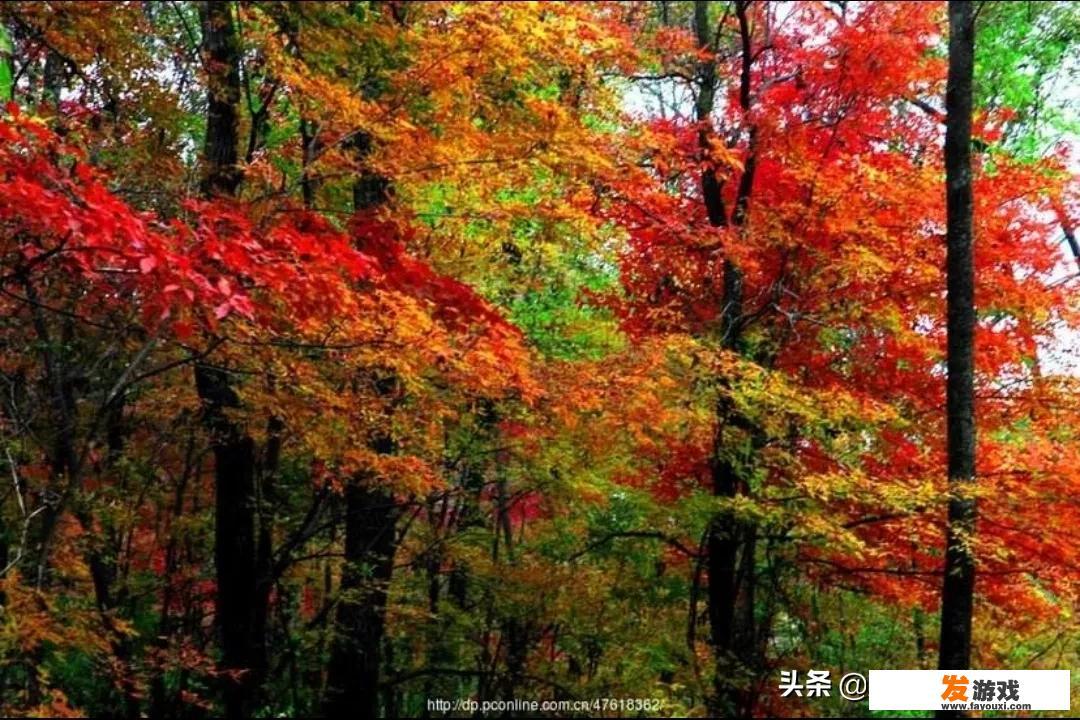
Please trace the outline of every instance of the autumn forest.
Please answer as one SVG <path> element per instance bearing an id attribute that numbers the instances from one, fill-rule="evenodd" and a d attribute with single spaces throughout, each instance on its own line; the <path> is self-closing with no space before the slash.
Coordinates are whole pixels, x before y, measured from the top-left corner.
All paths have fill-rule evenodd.
<path id="1" fill-rule="evenodd" d="M 561 2 L 162 1 L 0 3 L 0 715 L 18 717 L 867 717 L 866 699 L 778 692 L 782 672 L 944 668 L 1080 669 L 1080 21 L 1080 3 L 697 0 Z M 549 713 L 523 710 L 520 701 L 563 701 Z"/>

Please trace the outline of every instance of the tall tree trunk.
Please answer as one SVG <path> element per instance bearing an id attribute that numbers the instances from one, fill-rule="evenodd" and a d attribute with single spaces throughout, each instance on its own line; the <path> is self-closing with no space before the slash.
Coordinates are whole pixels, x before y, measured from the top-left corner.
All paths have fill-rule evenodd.
<path id="1" fill-rule="evenodd" d="M 224 705 L 227 718 L 239 718 L 251 715 L 262 663 L 259 650 L 264 629 L 258 625 L 266 616 L 257 609 L 259 599 L 257 569 L 255 443 L 243 428 L 227 417 L 226 410 L 240 406 L 225 369 L 200 362 L 194 367 L 197 391 L 203 406 L 204 422 L 210 434 L 215 463 L 215 519 L 216 621 L 221 637 Z M 202 191 L 205 197 L 234 196 L 242 178 L 237 162 L 238 108 L 241 95 L 240 76 L 240 49 L 230 3 L 211 0 L 200 5 L 203 35 L 202 52 L 207 74 L 208 101 Z"/>
<path id="2" fill-rule="evenodd" d="M 719 513 L 710 523 L 707 545 L 708 586 L 707 596 L 711 643 L 715 661 L 714 690 L 709 709 L 717 714 L 749 714 L 747 697 L 733 681 L 739 669 L 753 666 L 755 651 L 754 632 L 753 585 L 756 580 L 754 531 L 726 513 Z M 735 498 L 745 487 L 742 477 L 745 462 L 735 462 L 729 450 L 739 441 L 731 442 L 726 430 L 754 435 L 753 430 L 736 412 L 724 394 L 716 402 L 716 428 L 710 463 L 713 494 L 718 497 Z M 731 227 L 740 231 L 746 223 L 756 168 L 756 133 L 751 126 L 748 152 L 736 192 L 734 210 L 729 220 L 723 196 L 723 184 L 712 165 L 706 161 L 701 180 L 703 200 L 710 224 L 714 227 Z M 720 316 L 720 342 L 725 349 L 737 351 L 740 347 L 743 298 L 743 273 L 736 263 L 726 257 L 722 264 L 722 304 Z M 697 71 L 699 90 L 695 111 L 699 127 L 699 146 L 706 157 L 714 141 L 711 118 L 717 86 L 717 71 L 714 58 L 709 57 L 699 64 Z M 736 1 L 735 8 L 739 29 L 741 67 L 739 93 L 740 108 L 746 118 L 751 108 L 751 66 L 753 59 L 747 2 Z M 694 27 L 699 46 L 714 52 L 715 43 L 708 17 L 708 1 L 696 0 L 694 10 Z"/>
<path id="3" fill-rule="evenodd" d="M 374 478 L 357 477 L 345 490 L 346 505 L 344 563 L 340 586 L 341 599 L 336 612 L 336 631 L 328 672 L 324 711 L 328 717 L 352 716 L 366 719 L 378 717 L 380 658 L 385 632 L 386 605 L 397 546 L 397 524 L 402 510 L 391 491 Z M 383 203 L 389 190 L 388 179 L 362 170 L 353 188 L 355 213 L 369 212 Z M 397 377 L 391 374 L 384 377 L 375 377 L 376 392 L 388 400 L 391 412 L 399 384 Z M 397 446 L 387 431 L 370 439 L 370 447 L 379 454 L 393 454 Z M 353 146 L 361 162 L 371 151 L 371 139 L 366 133 L 359 133 Z"/>
<path id="4" fill-rule="evenodd" d="M 336 632 L 328 670 L 327 690 L 324 710 L 327 717 L 376 718 L 378 714 L 380 657 L 385 628 L 385 614 L 397 543 L 396 528 L 401 509 L 390 493 L 381 488 L 352 482 L 345 489 L 346 511 L 345 562 L 341 580 L 342 597 L 336 612 Z"/>
<path id="5" fill-rule="evenodd" d="M 945 162 L 947 190 L 947 327 L 948 334 L 947 421 L 948 467 L 951 496 L 948 511 L 947 545 L 943 586 L 939 668 L 944 669 L 970 668 L 972 615 L 975 569 L 970 544 L 976 523 L 976 503 L 969 493 L 975 481 L 974 356 L 973 346 L 976 317 L 974 304 L 973 213 L 971 155 L 972 88 L 974 57 L 974 16 L 972 2 L 949 0 L 949 64 L 946 106 Z"/>

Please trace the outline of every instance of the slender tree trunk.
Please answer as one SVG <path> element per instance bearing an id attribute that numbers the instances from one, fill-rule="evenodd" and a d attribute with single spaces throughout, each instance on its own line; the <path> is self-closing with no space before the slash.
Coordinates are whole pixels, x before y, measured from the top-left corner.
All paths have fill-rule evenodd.
<path id="1" fill-rule="evenodd" d="M 335 618 L 336 630 L 328 673 L 324 711 L 328 717 L 351 716 L 365 719 L 377 717 L 379 712 L 379 692 L 380 658 L 385 632 L 386 604 L 397 546 L 397 525 L 402 509 L 388 488 L 379 485 L 377 478 L 353 478 L 346 490 L 345 547 L 344 567 L 340 585 L 341 597 Z M 354 209 L 357 213 L 371 211 L 385 201 L 390 186 L 386 178 L 364 171 L 353 186 Z M 398 379 L 392 375 L 375 379 L 377 394 L 389 399 L 398 392 Z M 394 454 L 396 446 L 390 434 L 382 433 L 370 440 L 371 448 L 380 454 Z M 355 151 L 361 160 L 369 154 L 371 139 L 361 132 L 355 140 Z"/>
<path id="2" fill-rule="evenodd" d="M 948 511 L 947 545 L 943 586 L 939 668 L 944 669 L 962 669 L 970 667 L 972 614 L 975 570 L 970 544 L 975 528 L 977 504 L 969 495 L 975 481 L 974 356 L 973 345 L 976 322 L 974 290 L 971 147 L 972 91 L 974 57 L 974 18 L 972 2 L 949 0 L 949 63 L 946 109 L 945 159 L 947 192 L 947 327 L 948 334 L 947 421 L 948 467 L 951 496 Z"/>
<path id="3" fill-rule="evenodd" d="M 199 5 L 203 29 L 202 56 L 207 75 L 208 104 L 207 109 L 207 125 L 204 149 L 204 174 L 201 190 L 206 197 L 235 195 L 242 178 L 238 163 L 238 109 L 241 96 L 240 71 L 240 48 L 230 3 L 220 0 L 212 0 Z"/>
<path id="4" fill-rule="evenodd" d="M 753 597 L 755 550 L 753 528 L 744 526 L 728 514 L 720 513 L 711 521 L 707 545 L 707 596 L 711 643 L 716 664 L 710 710 L 716 714 L 746 714 L 750 712 L 748 697 L 733 681 L 734 671 L 754 666 L 755 644 Z M 756 168 L 756 133 L 751 126 L 748 152 L 736 192 L 734 209 L 729 220 L 723 194 L 723 183 L 710 163 L 706 163 L 701 180 L 703 200 L 710 224 L 714 227 L 730 227 L 741 231 L 746 223 Z M 731 457 L 731 439 L 727 434 L 728 430 L 753 433 L 722 393 L 716 404 L 716 428 L 710 463 L 713 495 L 732 499 L 744 490 L 741 464 Z M 725 257 L 722 263 L 722 305 L 720 315 L 720 342 L 725 349 L 739 351 L 743 303 L 743 273 L 736 263 Z M 699 127 L 699 147 L 707 155 L 714 142 L 711 117 L 717 86 L 716 61 L 709 56 L 697 68 L 699 90 L 695 111 Z M 746 117 L 751 108 L 751 66 L 753 59 L 747 3 L 739 1 L 734 5 L 739 27 L 741 67 L 739 93 L 740 107 Z M 708 17 L 708 1 L 696 0 L 694 10 L 694 26 L 699 46 L 714 51 L 715 43 Z"/>
<path id="5" fill-rule="evenodd" d="M 396 527 L 402 509 L 391 493 L 379 486 L 363 484 L 360 478 L 346 486 L 345 561 L 340 585 L 342 596 L 336 612 L 336 631 L 330 659 L 324 711 L 327 717 L 374 718 L 378 716 L 380 658 L 385 629 L 385 614 L 397 543 Z"/>
<path id="6" fill-rule="evenodd" d="M 252 713 L 262 662 L 259 651 L 265 613 L 258 610 L 259 600 L 257 566 L 255 444 L 245 430 L 227 417 L 226 410 L 240 406 L 226 370 L 199 362 L 195 368 L 196 389 L 203 404 L 204 422 L 210 434 L 215 463 L 215 564 L 217 585 L 216 622 L 221 636 L 224 705 L 227 718 L 243 718 Z M 238 108 L 240 97 L 240 49 L 230 3 L 211 0 L 200 5 L 203 34 L 203 60 L 206 68 L 208 95 L 207 126 L 204 152 L 205 174 L 201 189 L 206 197 L 234 196 L 242 178 L 237 162 Z"/>
<path id="7" fill-rule="evenodd" d="M 344 561 L 340 584 L 340 599 L 336 610 L 322 706 L 327 717 L 375 718 L 379 711 L 379 680 L 385 642 L 385 620 L 388 592 L 397 545 L 397 524 L 402 510 L 392 493 L 372 477 L 355 477 L 345 490 L 345 520 Z M 364 171 L 353 185 L 354 211 L 358 213 L 374 210 L 385 201 L 389 188 L 388 180 L 376 174 Z M 314 124 L 301 118 L 301 136 L 303 164 L 301 186 L 305 208 L 313 208 L 318 182 L 308 172 L 318 147 Z M 290 38 L 294 54 L 301 57 L 298 3 L 290 3 L 288 12 L 281 14 L 279 22 Z M 381 433 L 369 440 L 370 447 L 379 454 L 393 454 L 397 449 L 389 433 Z M 358 133 L 352 144 L 357 157 L 362 162 L 371 151 L 371 138 L 365 133 Z M 389 398 L 397 392 L 397 379 L 392 376 L 375 379 L 377 393 Z M 331 582 L 328 574 L 326 584 L 328 595 Z"/>
<path id="8" fill-rule="evenodd" d="M 225 416 L 225 409 L 238 407 L 239 402 L 223 370 L 198 365 L 196 372 L 197 391 L 204 404 L 205 421 L 210 432 L 215 464 L 215 565 L 217 585 L 216 622 L 220 632 L 222 647 L 220 667 L 223 672 L 225 711 L 228 718 L 240 718 L 249 715 L 256 688 L 255 669 L 261 664 L 256 656 L 257 595 L 254 448 L 253 439 Z"/>

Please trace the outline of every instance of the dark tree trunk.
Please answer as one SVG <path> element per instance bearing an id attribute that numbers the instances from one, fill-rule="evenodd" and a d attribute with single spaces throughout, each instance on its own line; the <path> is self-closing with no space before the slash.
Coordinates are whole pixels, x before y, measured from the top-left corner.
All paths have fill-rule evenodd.
<path id="1" fill-rule="evenodd" d="M 402 509 L 384 488 L 353 482 L 345 490 L 346 512 L 345 561 L 341 582 L 342 597 L 336 613 L 336 634 L 331 654 L 324 711 L 327 717 L 374 718 L 378 716 L 380 652 L 385 631 L 385 613 L 397 542 L 396 526 Z"/>
<path id="2" fill-rule="evenodd" d="M 324 712 L 329 717 L 351 716 L 365 719 L 377 717 L 379 712 L 379 692 L 380 658 L 385 632 L 386 601 L 397 547 L 397 524 L 401 510 L 390 490 L 378 484 L 380 479 L 358 477 L 346 488 L 345 555 L 340 590 L 342 595 L 335 618 L 336 630 L 328 672 Z M 363 170 L 353 187 L 354 209 L 357 213 L 371 211 L 385 201 L 389 192 L 389 181 L 385 178 Z M 391 413 L 399 387 L 398 378 L 392 375 L 375 378 L 376 392 L 385 399 Z M 397 447 L 389 434 L 381 433 L 370 440 L 370 445 L 378 454 L 393 454 Z M 361 163 L 371 151 L 371 139 L 366 133 L 358 133 L 353 147 Z"/>
<path id="3" fill-rule="evenodd" d="M 217 585 L 216 622 L 220 632 L 222 648 L 221 670 L 227 673 L 223 676 L 226 717 L 239 718 L 249 715 L 257 684 L 256 671 L 262 664 L 257 655 L 257 557 L 255 517 L 255 450 L 252 438 L 225 416 L 225 408 L 236 408 L 239 403 L 224 371 L 200 364 L 195 370 L 198 392 L 204 407 L 204 420 L 210 432 L 215 464 L 215 565 Z"/>
<path id="4" fill-rule="evenodd" d="M 733 681 L 739 671 L 755 666 L 753 587 L 756 580 L 754 530 L 724 512 L 712 519 L 707 544 L 707 593 L 710 639 L 716 663 L 713 697 L 709 709 L 716 714 L 748 714 L 750 710 L 748 698 Z M 730 448 L 739 444 L 738 438 L 731 442 L 727 432 L 755 434 L 722 393 L 716 404 L 716 430 L 710 463 L 713 492 L 716 497 L 733 498 L 744 491 L 741 464 L 730 457 Z M 723 196 L 723 185 L 711 164 L 706 163 L 701 182 L 704 206 L 711 226 L 740 230 L 746 223 L 756 168 L 756 133 L 751 126 L 748 152 L 736 191 L 734 210 L 729 220 Z M 728 350 L 739 351 L 743 306 L 743 273 L 735 263 L 725 257 L 722 263 L 722 302 L 719 328 L 721 345 Z M 695 111 L 699 126 L 699 146 L 706 155 L 714 141 L 711 122 L 717 79 L 716 61 L 711 57 L 699 64 L 697 71 L 699 90 Z M 745 118 L 751 107 L 751 66 L 753 59 L 749 21 L 747 16 L 748 2 L 735 2 L 739 31 L 741 64 L 739 102 Z M 696 0 L 693 24 L 699 45 L 710 50 L 715 49 L 705 0 Z"/>
<path id="5" fill-rule="evenodd" d="M 948 334 L 947 421 L 948 467 L 951 495 L 948 511 L 947 545 L 943 586 L 939 668 L 944 669 L 970 668 L 972 615 L 975 569 L 969 543 L 975 529 L 976 507 L 974 499 L 969 497 L 975 478 L 974 357 L 973 345 L 976 322 L 974 290 L 971 146 L 972 93 L 974 55 L 974 15 L 971 1 L 950 0 L 949 5 L 949 65 L 946 104 L 945 160 L 947 191 L 947 327 Z"/>
<path id="6" fill-rule="evenodd" d="M 208 101 L 202 191 L 207 197 L 235 195 L 242 178 L 238 164 L 238 108 L 241 96 L 240 71 L 240 49 L 230 3 L 217 0 L 201 3 L 200 10 L 203 31 L 202 57 L 207 76 Z"/>
<path id="7" fill-rule="evenodd" d="M 251 436 L 226 415 L 226 409 L 240 406 L 226 370 L 199 362 L 195 368 L 196 389 L 203 405 L 204 422 L 210 434 L 215 463 L 215 565 L 217 585 L 216 620 L 221 638 L 224 706 L 227 718 L 241 718 L 251 714 L 263 664 L 261 656 L 266 612 L 259 610 L 255 447 Z M 200 5 L 203 35 L 202 53 L 207 75 L 208 102 L 202 190 L 205 197 L 234 196 L 242 178 L 237 162 L 238 106 L 240 99 L 240 49 L 230 3 L 211 0 Z"/>
<path id="8" fill-rule="evenodd" d="M 695 116 L 699 125 L 698 138 L 699 146 L 703 153 L 707 154 L 714 139 L 711 117 L 714 108 L 717 79 L 716 60 L 710 57 L 701 62 L 697 68 L 698 92 L 695 107 Z M 723 187 L 712 164 L 706 162 L 702 175 L 702 195 L 710 224 L 715 227 L 723 227 L 727 225 L 727 213 L 722 193 Z M 712 48 L 714 44 L 710 31 L 707 0 L 695 0 L 694 13 L 694 25 L 697 42 L 701 48 Z"/>

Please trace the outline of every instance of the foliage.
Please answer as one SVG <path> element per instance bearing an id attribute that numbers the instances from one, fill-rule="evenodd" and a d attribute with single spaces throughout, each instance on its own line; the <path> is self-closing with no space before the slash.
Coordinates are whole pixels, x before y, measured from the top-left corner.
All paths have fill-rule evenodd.
<path id="1" fill-rule="evenodd" d="M 4 3 L 0 16 L 0 156 L 0 712 L 6 715 L 203 717 L 221 713 L 227 684 L 215 614 L 215 432 L 195 383 L 196 366 L 228 376 L 227 426 L 250 441 L 267 615 L 255 698 L 258 716 L 323 713 L 342 607 L 367 606 L 386 623 L 378 648 L 379 706 L 386 716 L 426 714 L 428 698 L 663 698 L 665 715 L 706 715 L 727 686 L 758 715 L 861 715 L 865 708 L 833 698 L 797 705 L 771 691 L 779 668 L 934 667 L 946 500 L 944 207 L 941 110 L 945 16 L 939 3 L 608 2 L 226 2 L 241 44 L 237 197 L 208 199 L 198 189 L 207 124 L 207 68 L 199 3 Z M 1059 91 L 1071 79 L 1076 5 L 991 2 L 980 15 L 975 189 L 979 499 L 976 655 L 979 667 L 1066 666 L 1074 662 L 1079 390 L 1069 359 L 1080 323 L 1075 261 L 1060 241 L 1080 220 L 1071 101 Z M 718 525 L 739 530 L 740 657 L 726 657 L 711 634 L 709 542 Z M 370 547 L 346 562 L 356 491 L 388 498 L 374 513 L 394 517 L 388 580 Z M 721 470 L 736 479 L 732 493 L 715 491 Z"/>

